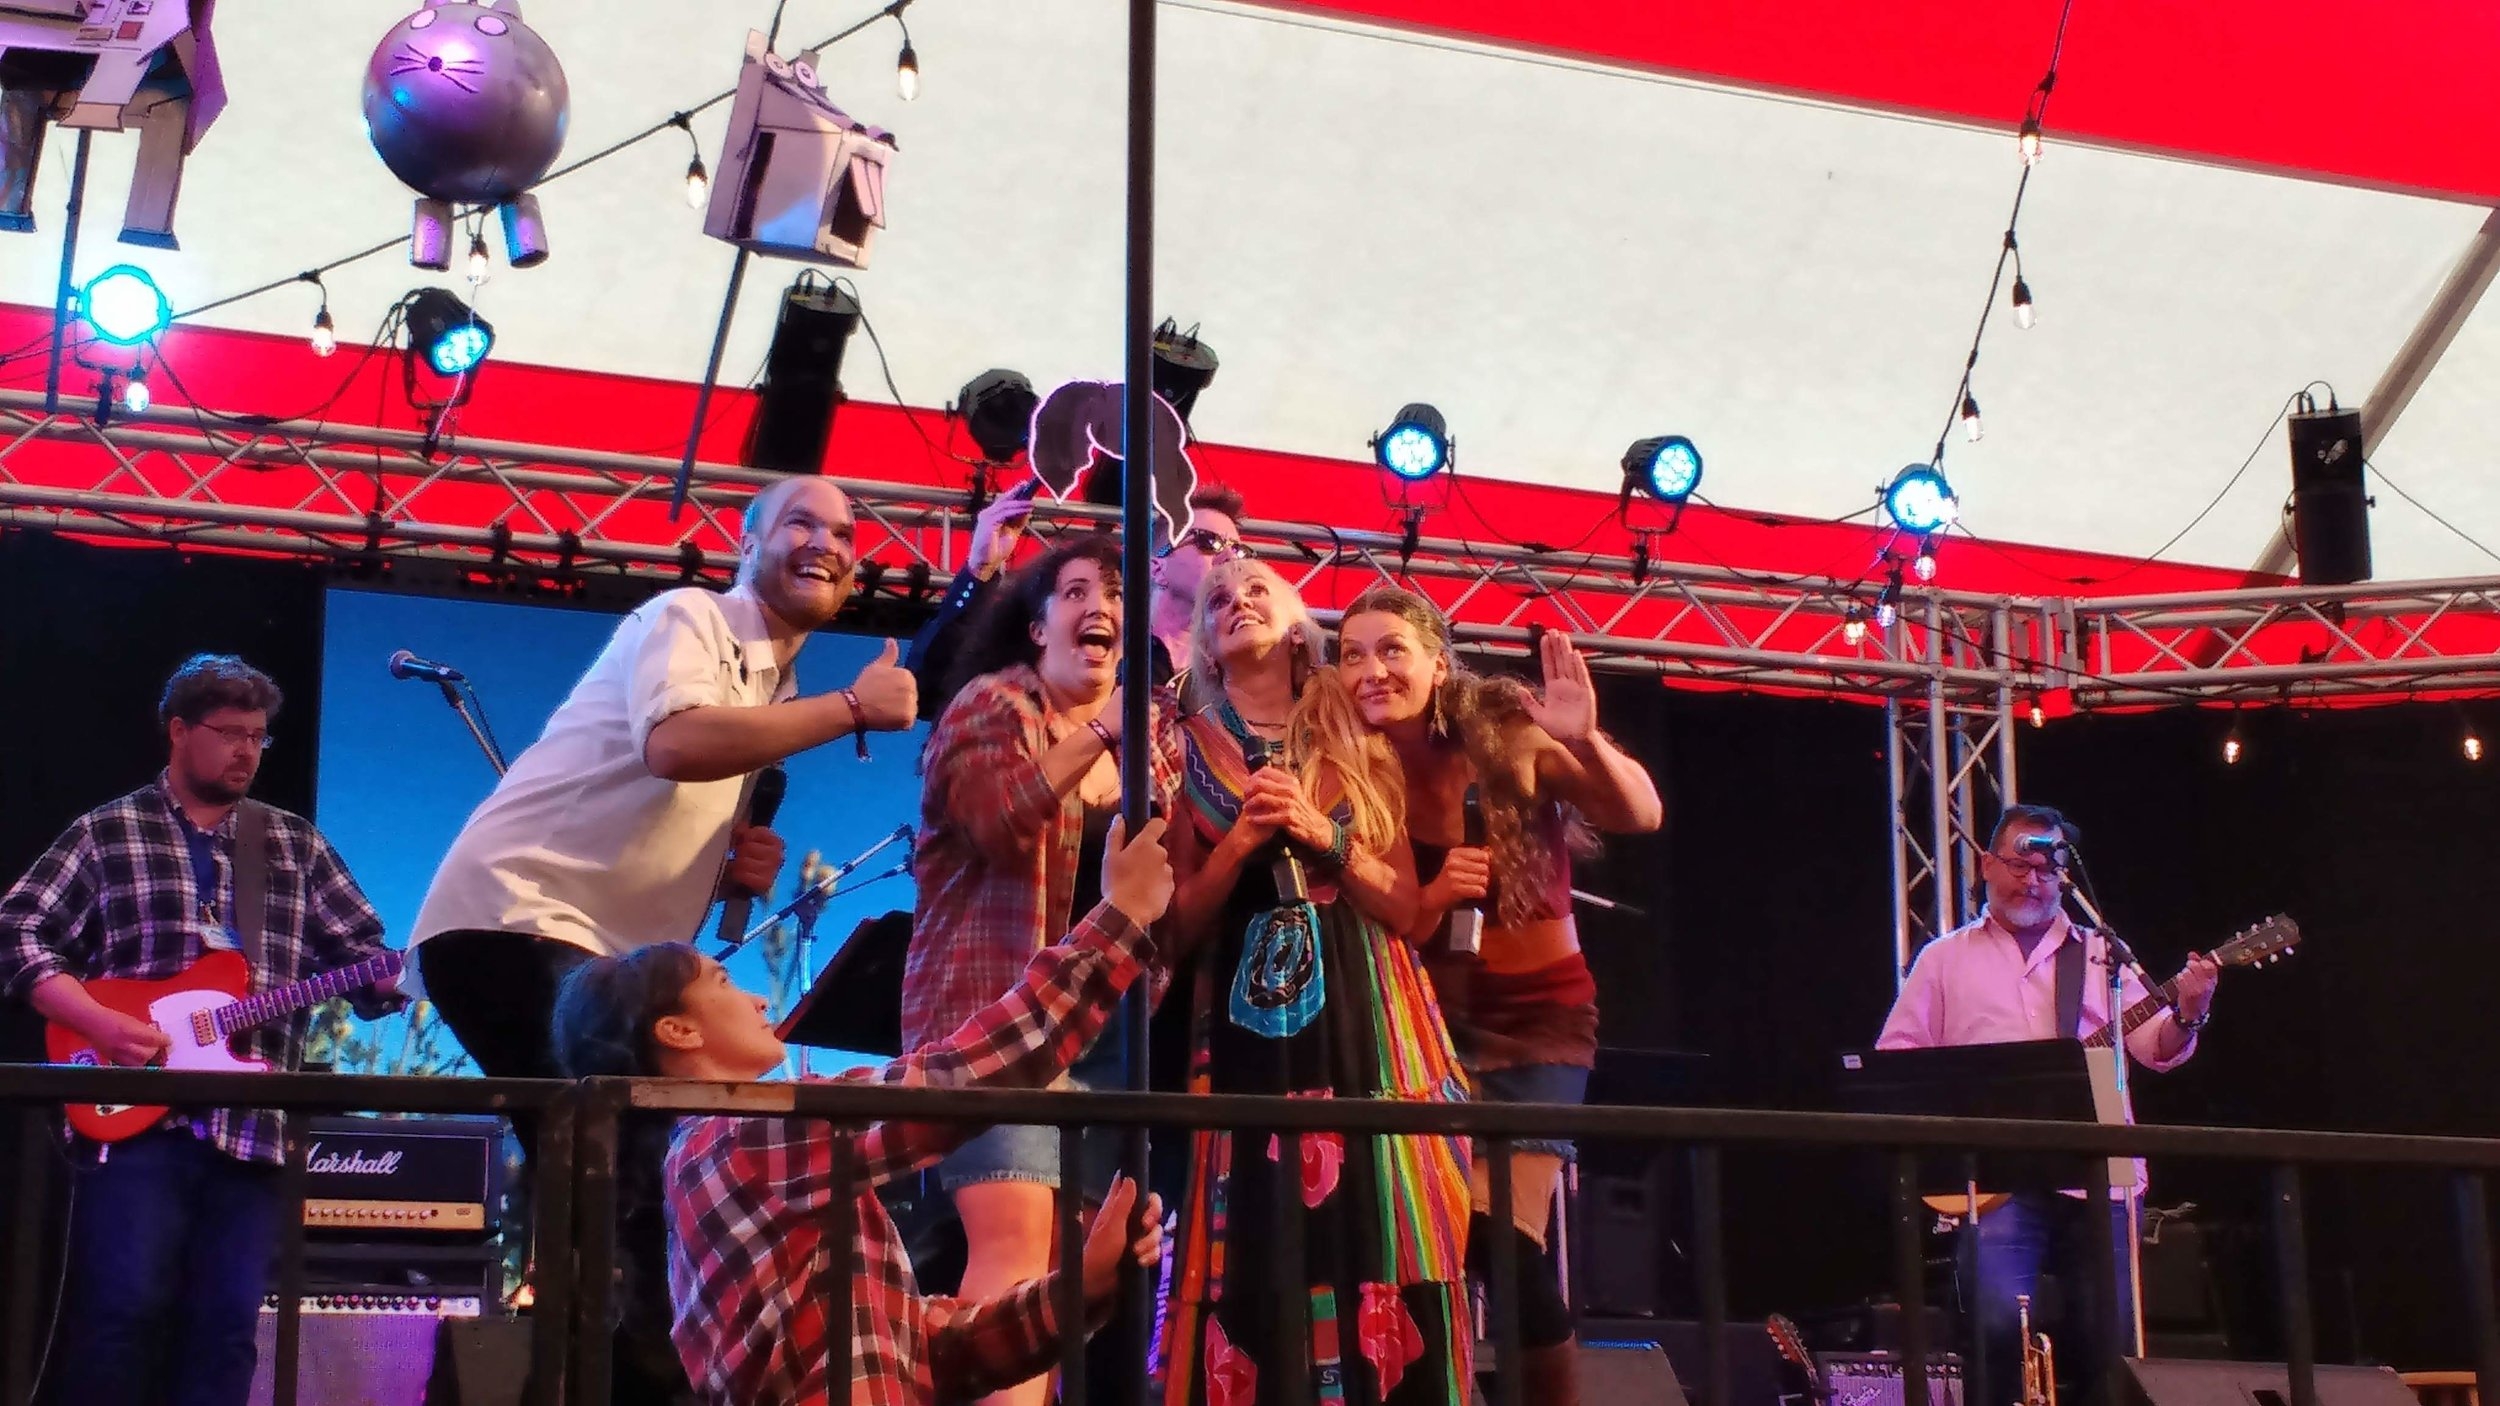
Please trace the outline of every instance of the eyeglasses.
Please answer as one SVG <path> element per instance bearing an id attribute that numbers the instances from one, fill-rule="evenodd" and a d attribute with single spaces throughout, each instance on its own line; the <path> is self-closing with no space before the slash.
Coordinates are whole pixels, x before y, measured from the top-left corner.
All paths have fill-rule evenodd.
<path id="1" fill-rule="evenodd" d="M 231 747 L 265 752 L 275 741 L 269 733 L 239 727 L 203 724 L 198 724 L 199 729 L 216 734 Z"/>
<path id="2" fill-rule="evenodd" d="M 2044 856 L 2013 856 L 1991 850 L 1987 852 L 1987 856 L 2029 881 L 2055 880 L 2064 874 L 2063 867 Z"/>
<path id="3" fill-rule="evenodd" d="M 1183 546 L 1189 546 L 1219 561 L 1247 555 L 1247 551 L 1237 538 L 1223 536 L 1209 529 L 1197 528 L 1185 533 L 1178 539 L 1164 548 L 1161 555 L 1167 557 Z"/>

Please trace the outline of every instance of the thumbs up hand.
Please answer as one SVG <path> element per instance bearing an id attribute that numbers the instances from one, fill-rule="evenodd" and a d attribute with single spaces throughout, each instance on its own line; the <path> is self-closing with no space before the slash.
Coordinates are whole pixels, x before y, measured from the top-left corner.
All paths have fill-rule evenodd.
<path id="1" fill-rule="evenodd" d="M 891 731 L 906 729 L 913 725 L 917 715 L 917 681 L 911 673 L 899 665 L 899 649 L 895 640 L 888 637 L 879 656 L 861 670 L 851 686 L 864 714 L 861 721 L 866 729 Z"/>

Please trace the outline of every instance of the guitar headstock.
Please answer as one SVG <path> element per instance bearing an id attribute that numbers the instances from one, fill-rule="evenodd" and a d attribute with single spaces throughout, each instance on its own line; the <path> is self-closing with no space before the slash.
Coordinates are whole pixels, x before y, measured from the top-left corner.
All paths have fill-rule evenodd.
<path id="1" fill-rule="evenodd" d="M 2248 928 L 2216 947 L 2209 957 L 2219 966 L 2258 966 L 2277 960 L 2295 950 L 2303 938 L 2297 923 L 2287 916 L 2278 914 Z"/>
<path id="2" fill-rule="evenodd" d="M 1781 1357 L 1786 1361 L 1812 1375 L 1815 1369 L 1800 1330 L 1794 1321 L 1784 1314 L 1772 1313 L 1766 1321 L 1766 1329 Z"/>

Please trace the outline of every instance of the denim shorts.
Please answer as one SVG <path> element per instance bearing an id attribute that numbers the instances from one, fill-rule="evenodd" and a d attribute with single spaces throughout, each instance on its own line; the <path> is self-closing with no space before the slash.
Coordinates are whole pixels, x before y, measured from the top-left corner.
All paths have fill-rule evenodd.
<path id="1" fill-rule="evenodd" d="M 1488 1071 L 1470 1072 L 1474 1101 L 1579 1105 L 1585 1101 L 1590 1071 L 1577 1066 L 1560 1064 L 1530 1064 Z M 1574 1144 L 1564 1139 L 1519 1139 L 1511 1145 L 1520 1152 L 1556 1155 L 1568 1162 L 1575 1158 Z"/>
<path id="2" fill-rule="evenodd" d="M 989 1128 L 956 1148 L 937 1165 L 938 1183 L 947 1192 L 984 1182 L 1024 1181 L 1055 1189 L 1061 1184 L 1059 1129 L 1051 1126 L 1000 1125 Z M 1124 1088 L 1124 1045 L 1116 1027 L 1107 1030 L 1053 1088 L 1118 1090 Z M 1119 1165 L 1121 1128 L 1099 1127 L 1081 1131 L 1083 1163 L 1077 1184 L 1081 1195 L 1091 1203 L 1102 1200 Z"/>

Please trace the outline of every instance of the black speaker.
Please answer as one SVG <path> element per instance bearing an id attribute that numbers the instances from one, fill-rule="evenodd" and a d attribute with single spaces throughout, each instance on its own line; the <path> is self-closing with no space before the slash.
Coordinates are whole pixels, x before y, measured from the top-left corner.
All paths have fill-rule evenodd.
<path id="1" fill-rule="evenodd" d="M 2293 532 L 2301 580 L 2307 584 L 2347 584 L 2371 579 L 2372 569 L 2364 473 L 2361 413 L 2356 409 L 2331 408 L 2324 411 L 2300 411 L 2288 416 L 2293 482 L 2292 506 Z"/>
<path id="2" fill-rule="evenodd" d="M 1570 1288 L 1575 1307 L 1582 1313 L 1631 1318 L 1656 1318 L 1665 1314 L 1664 1269 L 1668 1256 L 1662 1179 L 1653 1173 L 1613 1174 L 1583 1170 L 1571 1203 L 1569 1237 L 1573 1253 Z"/>
<path id="3" fill-rule="evenodd" d="M 1583 1341 L 1577 1345 L 1581 1399 L 1596 1406 L 1689 1406 L 1676 1371 L 1666 1351 L 1656 1341 L 1600 1342 Z M 1489 1399 L 1486 1372 L 1494 1361 L 1489 1346 L 1478 1345 L 1479 1380 L 1470 1394 L 1470 1406 L 1484 1406 Z M 1523 1383 L 1522 1400 L 1534 1403 L 1536 1399 Z"/>
<path id="4" fill-rule="evenodd" d="M 438 1329 L 445 1315 L 440 1309 L 393 1307 L 342 1307 L 333 1301 L 306 1299 L 299 1320 L 297 1400 L 305 1406 L 424 1406 L 434 1363 Z M 249 1400 L 252 1406 L 266 1406 L 274 1400 L 277 1312 L 273 1305 L 262 1310 L 256 1330 L 257 1363 Z M 474 1314 L 478 1309 L 472 1301 L 453 1311 Z"/>
<path id="5" fill-rule="evenodd" d="M 2125 1365 L 2133 1399 L 2147 1406 L 2287 1406 L 2291 1399 L 2288 1369 L 2281 1363 L 2128 1359 Z M 2315 1383 L 2320 1406 L 2418 1406 L 2417 1398 L 2396 1372 L 2384 1367 L 2316 1366 Z"/>
<path id="6" fill-rule="evenodd" d="M 787 292 L 767 355 L 756 413 L 748 434 L 744 456 L 747 466 L 790 473 L 813 474 L 821 470 L 840 393 L 840 371 L 846 342 L 860 320 L 860 306 L 849 293 L 824 283 L 812 273 L 802 275 Z"/>
<path id="7" fill-rule="evenodd" d="M 442 1321 L 423 1406 L 521 1406 L 531 1369 L 532 1328 L 527 1318 L 483 1318 Z"/>

